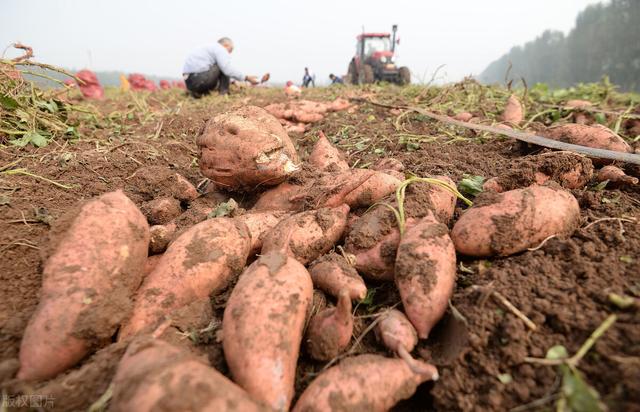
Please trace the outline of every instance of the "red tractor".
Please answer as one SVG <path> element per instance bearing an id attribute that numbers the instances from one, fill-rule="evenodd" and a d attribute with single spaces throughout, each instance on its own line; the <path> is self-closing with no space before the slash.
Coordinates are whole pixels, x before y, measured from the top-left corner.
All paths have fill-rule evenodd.
<path id="1" fill-rule="evenodd" d="M 386 33 L 363 33 L 357 36 L 356 54 L 352 59 L 349 65 L 347 78 L 352 84 L 367 84 L 379 81 L 386 81 L 403 85 L 410 84 L 410 70 L 406 67 L 397 67 L 395 63 L 395 47 L 399 42 L 396 38 L 397 25 L 392 25 L 392 34 Z"/>

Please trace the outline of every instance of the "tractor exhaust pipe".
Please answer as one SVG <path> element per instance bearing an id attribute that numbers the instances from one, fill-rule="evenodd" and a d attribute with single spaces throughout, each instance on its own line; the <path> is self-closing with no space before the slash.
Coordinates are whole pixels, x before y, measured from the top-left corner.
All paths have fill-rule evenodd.
<path id="1" fill-rule="evenodd" d="M 392 27 L 392 39 L 391 50 L 394 54 L 395 52 L 396 40 L 397 24 L 394 24 Z"/>

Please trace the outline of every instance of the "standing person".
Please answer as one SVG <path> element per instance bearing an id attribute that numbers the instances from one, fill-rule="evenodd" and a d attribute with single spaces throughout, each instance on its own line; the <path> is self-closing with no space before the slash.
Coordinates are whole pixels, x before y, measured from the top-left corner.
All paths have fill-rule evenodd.
<path id="1" fill-rule="evenodd" d="M 228 93 L 231 78 L 241 81 L 246 80 L 253 84 L 258 84 L 258 80 L 255 76 L 243 75 L 241 72 L 231 65 L 231 54 L 234 48 L 232 40 L 227 37 L 222 37 L 218 42 L 212 45 L 200 47 L 192 52 L 186 59 L 183 69 L 183 76 L 187 89 L 193 97 L 198 98 L 211 92 L 216 89 L 223 95 Z"/>
<path id="2" fill-rule="evenodd" d="M 342 78 L 337 76 L 332 73 L 328 76 L 331 80 L 331 85 L 338 84 L 344 84 Z"/>
<path id="3" fill-rule="evenodd" d="M 315 87 L 315 76 L 306 66 L 304 69 L 305 72 L 303 78 L 303 87 L 309 87 L 309 84 L 312 84 L 313 87 Z"/>

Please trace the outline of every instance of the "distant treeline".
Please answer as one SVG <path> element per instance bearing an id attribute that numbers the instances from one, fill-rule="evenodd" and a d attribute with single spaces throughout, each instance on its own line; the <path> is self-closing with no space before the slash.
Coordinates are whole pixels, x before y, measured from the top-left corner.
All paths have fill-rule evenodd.
<path id="1" fill-rule="evenodd" d="M 481 82 L 488 83 L 504 82 L 508 70 L 510 79 L 524 78 L 529 84 L 543 82 L 556 87 L 565 87 L 582 82 L 592 82 L 600 80 L 604 75 L 608 75 L 611 81 L 625 91 L 640 91 L 640 0 L 613 0 L 609 3 L 589 6 L 578 15 L 575 28 L 566 36 L 561 32 L 548 30 L 531 42 L 512 48 L 509 53 L 490 64 L 478 77 Z"/>
<path id="2" fill-rule="evenodd" d="M 120 74 L 130 75 L 120 71 L 94 71 L 100 83 L 103 87 L 114 86 L 120 86 Z M 44 74 L 49 77 L 63 81 L 69 78 L 67 75 L 50 70 L 46 70 L 33 66 L 21 66 L 25 69 L 35 73 Z M 25 73 L 25 78 L 33 81 L 42 87 L 46 88 L 55 87 L 59 87 L 60 85 L 54 81 L 42 77 L 26 74 Z M 169 80 L 182 80 L 175 77 L 165 77 L 145 74 L 146 79 L 153 80 L 157 85 L 160 80 L 164 79 Z M 71 73 L 75 73 L 80 70 L 72 69 L 64 69 Z"/>

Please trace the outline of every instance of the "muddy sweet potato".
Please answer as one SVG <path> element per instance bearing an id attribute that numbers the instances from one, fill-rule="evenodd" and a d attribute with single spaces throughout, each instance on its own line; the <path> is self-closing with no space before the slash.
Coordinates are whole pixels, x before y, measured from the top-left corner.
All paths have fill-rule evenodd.
<path id="1" fill-rule="evenodd" d="M 522 105 L 520 101 L 516 96 L 512 94 L 508 99 L 502 114 L 502 121 L 515 125 L 519 125 L 523 121 L 524 117 L 524 110 Z"/>
<path id="2" fill-rule="evenodd" d="M 395 282 L 401 297 L 405 313 L 415 328 L 420 338 L 426 339 L 430 331 L 444 314 L 448 306 L 448 301 L 452 295 L 456 276 L 456 253 L 453 243 L 450 238 L 447 226 L 439 222 L 432 214 L 428 214 L 414 225 L 406 230 L 399 244 L 395 264 Z"/>
<path id="3" fill-rule="evenodd" d="M 253 106 L 245 106 L 238 109 L 218 115 L 207 122 L 202 132 L 196 139 L 200 155 L 200 165 L 202 173 L 217 185 L 232 189 L 248 189 L 263 185 L 268 186 L 277 185 L 298 169 L 298 158 L 293 144 L 277 119 L 263 109 Z"/>
<path id="4" fill-rule="evenodd" d="M 626 175 L 624 171 L 616 166 L 608 165 L 599 170 L 596 176 L 596 181 L 602 182 L 608 180 L 612 187 L 624 185 L 636 185 L 638 182 L 638 178 L 631 176 Z"/>
<path id="5" fill-rule="evenodd" d="M 566 124 L 561 126 L 551 127 L 541 134 L 548 138 L 568 143 L 590 147 L 631 153 L 633 149 L 623 139 L 605 126 L 599 125 Z"/>
<path id="6" fill-rule="evenodd" d="M 329 108 L 330 111 L 340 111 L 348 109 L 351 105 L 348 100 L 339 97 L 334 100 L 334 101 L 330 103 Z"/>
<path id="7" fill-rule="evenodd" d="M 329 253 L 314 261 L 310 267 L 309 270 L 314 286 L 335 297 L 337 297 L 342 290 L 347 290 L 349 295 L 352 300 L 361 300 L 365 298 L 367 292 L 367 288 L 365 282 L 358 274 L 354 267 L 349 264 L 345 258 L 335 253 Z"/>
<path id="8" fill-rule="evenodd" d="M 465 122 L 468 122 L 474 117 L 473 114 L 472 114 L 468 112 L 462 112 L 453 116 L 453 119 Z"/>
<path id="9" fill-rule="evenodd" d="M 253 212 L 246 213 L 233 218 L 243 223 L 248 227 L 251 238 L 251 246 L 249 255 L 252 256 L 259 252 L 262 249 L 264 237 L 280 222 L 291 215 L 291 213 L 286 211 L 281 211 L 273 210 L 275 211 Z"/>
<path id="10" fill-rule="evenodd" d="M 267 407 L 252 400 L 247 393 L 201 359 L 186 351 L 161 340 L 148 337 L 141 337 L 132 342 L 119 363 L 113 382 L 113 396 L 110 402 L 110 410 L 115 412 L 171 410 L 178 411 L 225 411 L 229 410 L 248 411 L 269 411 Z"/>
<path id="11" fill-rule="evenodd" d="M 322 131 L 320 131 L 318 140 L 314 146 L 312 151 L 309 156 L 308 161 L 310 164 L 316 167 L 320 170 L 327 171 L 340 171 L 349 170 L 349 165 L 347 162 L 343 153 L 331 144 Z"/>
<path id="12" fill-rule="evenodd" d="M 348 290 L 344 289 L 339 294 L 336 307 L 325 309 L 316 314 L 311 320 L 306 331 L 305 342 L 306 350 L 312 358 L 322 361 L 327 361 L 339 355 L 349 344 L 353 331 L 353 321 L 351 299 Z"/>
<path id="13" fill-rule="evenodd" d="M 285 182 L 277 186 L 264 192 L 259 198 L 252 210 L 260 211 L 273 210 L 296 211 L 300 210 L 301 206 L 301 201 L 296 197 L 305 189 L 301 186 Z"/>
<path id="14" fill-rule="evenodd" d="M 396 403 L 413 395 L 418 385 L 428 380 L 438 380 L 438 374 L 435 367 L 421 362 L 426 373 L 416 374 L 402 359 L 391 359 L 376 355 L 366 354 L 345 359 L 339 364 L 324 371 L 304 391 L 294 407 L 292 412 L 329 411 L 355 411 L 382 412 L 390 410 Z"/>
<path id="15" fill-rule="evenodd" d="M 419 374 L 423 373 L 424 363 L 416 361 L 409 353 L 415 348 L 418 341 L 418 336 L 415 329 L 409 320 L 403 313 L 396 309 L 389 309 L 382 313 L 379 321 L 375 329 L 376 337 L 390 350 L 396 354 L 407 363 L 414 372 Z"/>
<path id="16" fill-rule="evenodd" d="M 174 240 L 163 255 L 156 268 L 144 281 L 137 293 L 132 316 L 120 331 L 119 339 L 154 328 L 170 313 L 196 299 L 204 298 L 226 286 L 229 279 L 232 275 L 241 271 L 246 262 L 251 244 L 251 236 L 246 225 L 230 218 L 216 218 L 204 221 L 192 227 Z"/>
<path id="17" fill-rule="evenodd" d="M 294 384 L 296 368 L 306 315 L 312 299 L 313 289 L 312 281 L 305 267 L 294 259 L 281 252 L 271 252 L 262 255 L 243 272 L 232 292 L 224 312 L 223 323 L 223 346 L 225 358 L 234 381 L 256 399 L 279 411 L 288 410 L 294 393 Z"/>
<path id="18" fill-rule="evenodd" d="M 401 185 L 402 181 L 396 177 L 382 172 L 375 171 L 372 175 L 352 191 L 345 195 L 343 201 L 351 207 L 354 208 L 371 206 L 389 194 L 394 192 Z"/>
<path id="19" fill-rule="evenodd" d="M 574 196 L 565 190 L 545 186 L 533 185 L 527 188 L 512 190 L 499 194 L 488 192 L 478 196 L 473 206 L 466 211 L 455 224 L 451 233 L 451 237 L 458 252 L 469 256 L 507 256 L 537 245 L 546 238 L 552 235 L 570 235 L 580 223 L 580 211 L 578 203 Z"/>
<path id="20" fill-rule="evenodd" d="M 182 213 L 182 209 L 180 203 L 180 201 L 172 197 L 163 197 L 154 199 L 141 205 L 141 210 L 148 220 L 151 225 L 163 225 L 168 223 Z"/>
<path id="21" fill-rule="evenodd" d="M 394 158 L 390 158 L 386 157 L 388 158 L 383 158 L 376 162 L 371 168 L 374 170 L 382 171 L 389 170 L 394 170 L 400 172 L 404 172 L 405 168 L 404 164 L 399 160 Z"/>
<path id="22" fill-rule="evenodd" d="M 347 204 L 333 208 L 324 208 L 296 214 L 281 221 L 264 237 L 262 250 L 262 254 L 277 250 L 282 251 L 295 258 L 302 264 L 306 264 L 316 259 L 330 250 L 343 235 L 349 210 Z"/>
<path id="23" fill-rule="evenodd" d="M 176 232 L 177 226 L 175 222 L 171 222 L 165 225 L 155 225 L 150 227 L 150 231 L 149 254 L 157 254 L 162 253 L 167 249 L 168 245 L 173 238 Z"/>
<path id="24" fill-rule="evenodd" d="M 44 265 L 42 290 L 39 304 L 26 329 L 20 347 L 20 368 L 17 378 L 25 380 L 38 380 L 50 378 L 72 366 L 85 356 L 92 349 L 108 342 L 120 323 L 131 313 L 132 297 L 143 278 L 149 239 L 149 229 L 145 218 L 132 201 L 120 191 L 105 194 L 88 202 L 70 216 L 73 220 L 60 224 L 68 227 Z"/>

